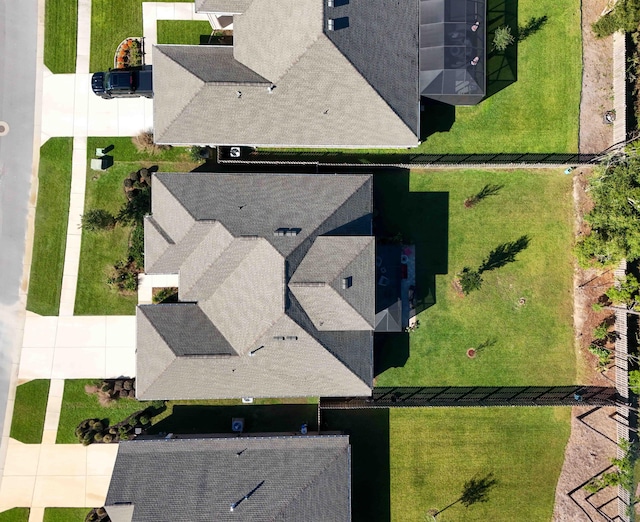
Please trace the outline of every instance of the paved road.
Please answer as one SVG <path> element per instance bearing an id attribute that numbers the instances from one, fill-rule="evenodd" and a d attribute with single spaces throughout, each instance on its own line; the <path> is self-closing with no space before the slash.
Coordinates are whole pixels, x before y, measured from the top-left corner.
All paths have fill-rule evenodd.
<path id="1" fill-rule="evenodd" d="M 11 365 L 20 350 L 22 325 L 24 321 L 24 303 L 20 302 L 20 288 L 25 240 L 27 212 L 32 168 L 36 64 L 37 0 L 0 0 L 0 120 L 9 123 L 9 134 L 0 137 L 0 429 L 4 421 Z"/>

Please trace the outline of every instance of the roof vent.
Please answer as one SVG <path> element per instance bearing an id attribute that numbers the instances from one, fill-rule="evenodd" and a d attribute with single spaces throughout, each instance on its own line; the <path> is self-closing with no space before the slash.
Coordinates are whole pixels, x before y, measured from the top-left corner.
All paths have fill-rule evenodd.
<path id="1" fill-rule="evenodd" d="M 327 0 L 327 6 L 330 7 L 334 7 L 334 0 Z"/>
<path id="2" fill-rule="evenodd" d="M 242 94 L 243 93 L 239 90 L 237 90 L 236 93 L 237 98 L 241 98 Z"/>
<path id="3" fill-rule="evenodd" d="M 286 336 L 286 340 L 298 340 L 298 336 Z"/>
<path id="4" fill-rule="evenodd" d="M 288 229 L 286 228 L 278 228 L 278 229 L 274 231 L 274 236 L 282 237 L 285 236 L 286 233 Z"/>
<path id="5" fill-rule="evenodd" d="M 327 22 L 327 30 L 329 31 L 333 31 L 334 29 L 334 20 L 332 19 L 328 19 Z"/>
<path id="6" fill-rule="evenodd" d="M 342 279 L 342 289 L 346 289 L 351 287 L 353 283 L 353 277 L 351 276 L 349 276 Z"/>
<path id="7" fill-rule="evenodd" d="M 291 237 L 297 236 L 298 232 L 298 230 L 296 229 L 288 229 L 286 232 L 286 236 Z"/>
<path id="8" fill-rule="evenodd" d="M 267 89 L 269 93 L 272 93 L 273 91 L 276 87 L 276 85 L 272 84 L 271 84 Z"/>

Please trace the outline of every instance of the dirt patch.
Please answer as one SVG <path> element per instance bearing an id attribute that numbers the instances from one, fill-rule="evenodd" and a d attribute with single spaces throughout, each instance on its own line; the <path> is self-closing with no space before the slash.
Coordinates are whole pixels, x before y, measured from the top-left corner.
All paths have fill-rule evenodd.
<path id="1" fill-rule="evenodd" d="M 611 458 L 615 456 L 616 445 L 611 439 L 615 440 L 616 434 L 615 422 L 609 417 L 615 412 L 615 408 L 603 408 L 575 407 L 572 412 L 571 436 L 565 451 L 565 458 L 556 491 L 553 522 L 598 522 L 607 520 L 600 515 L 584 500 L 588 494 L 582 489 L 569 496 L 570 492 L 609 466 Z M 586 426 L 577 418 L 593 409 L 592 413 L 583 418 Z M 615 510 L 618 505 L 613 501 L 611 508 Z M 573 501 L 573 497 L 589 516 Z"/>
<path id="2" fill-rule="evenodd" d="M 591 29 L 591 24 L 599 18 L 609 0 L 582 0 L 582 9 L 583 69 L 580 109 L 579 149 L 580 153 L 598 153 L 613 145 L 613 126 L 604 123 L 604 112 L 613 109 L 613 70 L 612 66 L 613 36 L 597 39 Z"/>

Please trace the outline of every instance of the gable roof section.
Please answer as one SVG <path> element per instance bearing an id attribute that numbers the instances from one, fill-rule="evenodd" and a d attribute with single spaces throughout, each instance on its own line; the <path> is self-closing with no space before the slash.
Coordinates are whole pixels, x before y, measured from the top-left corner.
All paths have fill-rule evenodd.
<path id="1" fill-rule="evenodd" d="M 339 522 L 351 520 L 350 495 L 350 448 L 347 436 L 306 436 L 302 437 L 258 437 L 157 440 L 137 440 L 120 443 L 105 506 L 109 514 L 114 509 L 124 511 L 119 505 L 133 505 L 132 517 L 126 522 L 148 522 L 160 520 L 179 522 L 298 520 L 329 520 Z M 237 503 L 232 513 L 230 506 Z M 243 500 L 251 492 L 251 497 Z"/>
<path id="2" fill-rule="evenodd" d="M 137 394 L 140 399 L 178 399 L 293 396 L 368 395 L 372 380 L 372 337 L 375 296 L 374 266 L 375 248 L 371 231 L 372 179 L 367 175 L 154 174 L 154 197 L 157 193 L 164 206 L 152 202 L 153 215 L 145 221 L 146 247 L 164 241 L 152 269 L 165 268 L 180 275 L 180 303 L 169 305 L 146 305 L 138 307 Z M 161 225 L 172 226 L 172 233 L 183 238 L 175 241 Z M 342 289 L 342 278 L 351 276 L 352 286 Z M 179 209 L 177 224 L 172 218 L 172 210 Z M 294 234 L 277 233 L 279 229 L 294 230 Z M 333 329 L 342 331 L 343 335 L 331 335 Z M 323 289 L 313 286 L 321 280 Z M 339 236 L 342 232 L 356 235 Z"/>
<path id="3" fill-rule="evenodd" d="M 331 7 L 326 7 L 324 14 L 324 34 L 335 44 L 338 49 L 398 115 L 406 125 L 418 135 L 419 129 L 419 102 L 420 98 L 419 85 L 419 0 L 356 0 L 342 1 L 336 0 Z M 335 30 L 327 30 L 328 19 L 333 19 Z"/>
<path id="4" fill-rule="evenodd" d="M 195 11 L 198 13 L 241 13 L 251 4 L 252 0 L 195 0 Z"/>
<path id="5" fill-rule="evenodd" d="M 367 330 L 373 328 L 375 293 L 373 267 L 369 260 L 375 255 L 375 242 L 372 236 L 354 237 L 325 237 L 317 238 L 290 280 L 289 287 L 300 303 L 317 329 L 333 331 L 348 330 Z"/>
<path id="6" fill-rule="evenodd" d="M 156 143 L 274 146 L 287 145 L 318 147 L 397 147 L 416 146 L 419 142 L 418 41 L 418 0 L 397 3 L 390 0 L 374 0 L 376 4 L 373 8 L 368 0 L 354 0 L 338 8 L 325 8 L 323 0 L 253 0 L 241 13 L 234 16 L 234 47 L 192 46 L 154 46 L 154 77 L 154 110 L 155 138 Z M 196 89 L 182 90 L 163 80 L 167 74 L 193 75 L 205 83 Z M 328 18 L 340 13 L 350 20 L 348 25 L 332 31 L 325 31 Z M 221 126 L 211 115 L 224 115 L 226 124 Z M 183 64 L 182 69 L 176 69 L 175 63 Z"/>

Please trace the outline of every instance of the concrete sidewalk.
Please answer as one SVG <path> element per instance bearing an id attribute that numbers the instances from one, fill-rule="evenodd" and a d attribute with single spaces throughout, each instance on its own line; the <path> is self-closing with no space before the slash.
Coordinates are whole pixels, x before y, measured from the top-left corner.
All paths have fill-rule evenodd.
<path id="1" fill-rule="evenodd" d="M 18 374 L 18 379 L 27 380 L 40 378 L 51 379 L 88 378 L 115 378 L 124 376 L 131 377 L 135 375 L 135 316 L 87 316 L 65 317 L 43 317 L 29 312 L 26 318 L 22 354 Z"/>
<path id="2" fill-rule="evenodd" d="M 118 449 L 118 444 L 95 444 L 88 446 L 77 444 L 23 444 L 13 439 L 9 439 L 3 479 L 0 488 L 0 511 L 18 507 L 44 508 L 49 507 L 96 507 L 104 505 Z"/>

